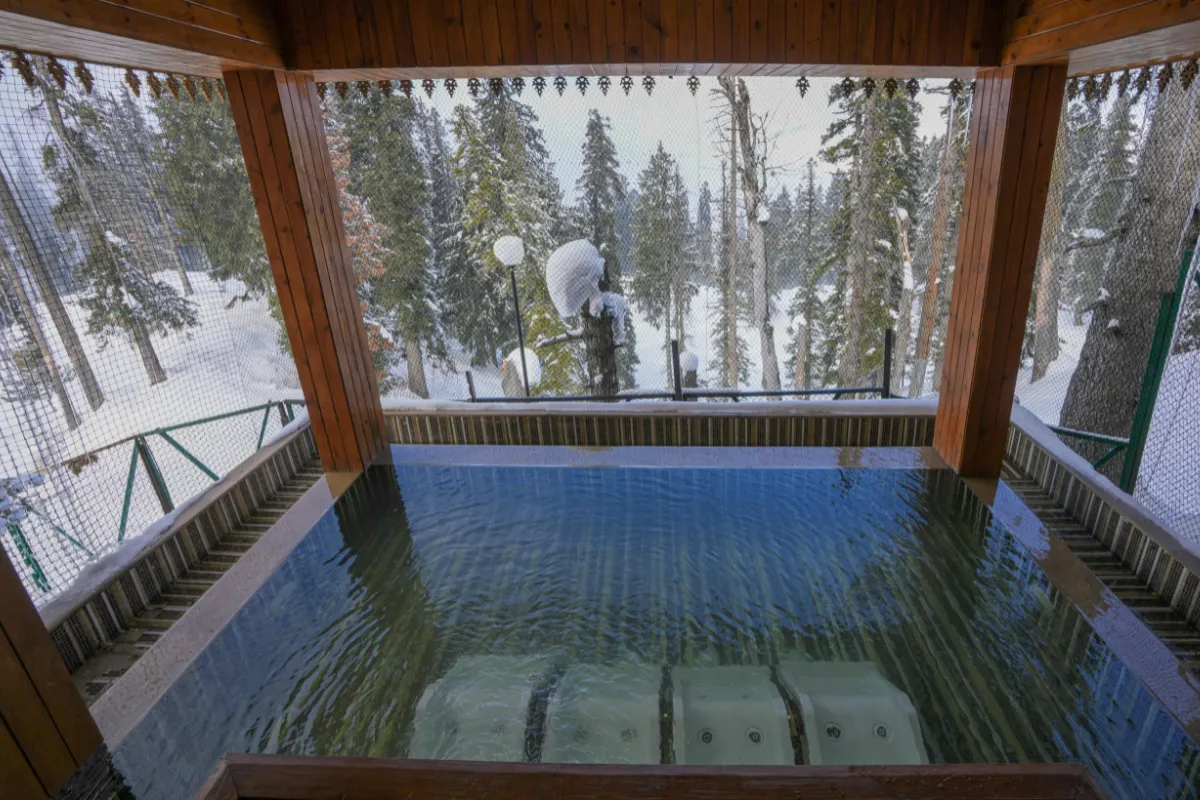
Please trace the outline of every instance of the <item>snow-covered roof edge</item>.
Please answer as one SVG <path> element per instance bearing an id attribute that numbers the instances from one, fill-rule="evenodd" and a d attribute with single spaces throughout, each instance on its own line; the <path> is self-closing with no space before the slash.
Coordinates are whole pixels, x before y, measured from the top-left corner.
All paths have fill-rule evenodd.
<path id="1" fill-rule="evenodd" d="M 156 547 L 161 545 L 271 458 L 309 427 L 308 414 L 298 414 L 295 420 L 265 442 L 262 448 L 233 468 L 228 474 L 198 493 L 179 503 L 173 511 L 156 521 L 139 534 L 129 537 L 115 550 L 88 564 L 76 577 L 70 586 L 38 609 L 46 629 L 52 631 L 93 598 L 131 569 L 135 563 Z"/>
<path id="2" fill-rule="evenodd" d="M 1119 489 L 1114 483 L 1094 469 L 1089 461 L 1070 448 L 1031 411 L 1019 405 L 1014 405 L 1009 421 L 1030 438 L 1052 458 L 1117 512 L 1137 526 L 1152 540 L 1194 573 L 1200 574 L 1200 546 L 1178 536 L 1135 498 Z"/>
<path id="3" fill-rule="evenodd" d="M 833 400 L 795 400 L 722 403 L 663 401 L 645 402 L 557 402 L 493 403 L 435 400 L 383 399 L 383 411 L 388 414 L 427 414 L 536 415 L 545 416 L 578 415 L 707 416 L 794 416 L 855 417 L 868 416 L 891 417 L 932 417 L 936 415 L 937 397 L 911 399 Z"/>

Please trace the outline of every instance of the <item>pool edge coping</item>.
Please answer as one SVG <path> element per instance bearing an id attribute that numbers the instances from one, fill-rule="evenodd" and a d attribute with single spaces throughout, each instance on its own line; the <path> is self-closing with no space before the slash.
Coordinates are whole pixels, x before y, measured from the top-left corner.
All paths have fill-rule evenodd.
<path id="1" fill-rule="evenodd" d="M 327 473 L 305 492 L 265 534 L 139 659 L 91 706 L 91 713 L 109 750 L 116 751 L 127 736 L 204 650 L 226 627 L 246 603 L 277 570 L 305 537 L 362 473 L 356 472 Z"/>

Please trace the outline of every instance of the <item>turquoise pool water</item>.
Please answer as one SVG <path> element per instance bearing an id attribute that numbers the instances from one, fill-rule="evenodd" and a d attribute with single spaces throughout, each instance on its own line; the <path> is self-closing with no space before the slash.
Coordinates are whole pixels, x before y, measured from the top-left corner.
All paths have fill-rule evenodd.
<path id="1" fill-rule="evenodd" d="M 804 730 L 802 708 L 786 689 L 786 672 L 853 662 L 904 694 L 915 711 L 920 753 L 932 763 L 1084 761 L 1114 799 L 1195 797 L 1200 762 L 1195 744 L 1053 586 L 1025 549 L 949 471 L 925 469 L 608 468 L 401 464 L 373 467 L 313 530 L 114 753 L 116 762 L 139 798 L 189 798 L 225 751 L 408 757 L 434 725 L 438 693 L 493 691 L 505 664 L 528 662 L 529 708 L 519 758 L 538 759 L 549 744 L 547 709 L 564 702 L 570 675 L 648 675 L 643 693 L 663 721 L 651 752 L 665 762 L 697 758 L 671 726 L 682 676 L 735 665 L 768 679 L 791 723 L 786 757 L 808 761 L 842 732 L 826 725 Z M 591 684 L 583 680 L 570 690 L 585 697 Z M 908 737 L 893 725 L 881 737 Z M 580 732 L 573 753 L 588 753 Z"/>

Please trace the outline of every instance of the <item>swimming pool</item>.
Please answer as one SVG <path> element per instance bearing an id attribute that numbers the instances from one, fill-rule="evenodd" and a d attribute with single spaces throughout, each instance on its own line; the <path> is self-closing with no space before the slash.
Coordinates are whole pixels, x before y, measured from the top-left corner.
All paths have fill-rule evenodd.
<path id="1" fill-rule="evenodd" d="M 1189 736 L 1055 588 L 1032 555 L 949 470 L 930 468 L 918 451 L 698 449 L 686 452 L 635 448 L 592 453 L 556 448 L 442 448 L 394 447 L 394 464 L 374 466 L 338 501 L 131 732 L 113 755 L 139 798 L 189 797 L 226 751 L 646 763 L 844 763 L 875 758 L 896 763 L 1083 761 L 1113 798 L 1195 797 L 1200 753 Z"/>

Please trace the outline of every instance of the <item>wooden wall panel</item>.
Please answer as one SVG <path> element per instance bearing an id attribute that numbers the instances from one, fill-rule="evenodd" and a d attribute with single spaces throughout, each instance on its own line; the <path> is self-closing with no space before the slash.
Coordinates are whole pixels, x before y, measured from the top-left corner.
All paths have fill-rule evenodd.
<path id="1" fill-rule="evenodd" d="M 272 67 L 283 67 L 282 42 L 273 4 L 267 0 L 228 0 L 201 2 L 186 0 L 124 0 L 118 3 L 98 0 L 0 0 L 0 12 L 10 12 L 34 20 L 67 26 L 79 30 L 119 37 L 124 44 L 111 46 L 107 51 L 89 53 L 65 48 L 39 46 L 0 20 L 0 45 L 46 50 L 57 55 L 77 56 L 101 62 L 137 65 L 163 69 L 152 57 L 169 55 L 155 50 L 141 52 L 141 44 L 169 48 L 202 57 L 204 74 L 214 74 L 223 66 L 250 65 Z M 298 38 L 299 30 L 289 27 L 288 39 Z"/>
<path id="2" fill-rule="evenodd" d="M 357 78 L 619 73 L 628 65 L 633 73 L 682 74 L 799 74 L 805 65 L 819 67 L 820 74 L 880 74 L 888 66 L 910 67 L 911 74 L 969 75 L 974 67 L 999 64 L 1002 0 L 649 0 L 343 0 L 281 0 L 280 22 L 295 69 L 320 71 L 318 78 L 348 80 Z M 332 13 L 326 25 L 324 53 L 312 31 L 306 4 L 363 10 Z M 376 27 L 391 26 L 365 41 L 367 12 Z M 523 35 L 534 47 L 517 46 Z M 351 32 L 346 19 L 360 20 Z"/>
<path id="3" fill-rule="evenodd" d="M 250 70 L 226 72 L 226 83 L 292 351 L 294 355 L 323 466 L 330 471 L 362 470 L 384 446 L 382 410 L 367 343 L 315 86 L 310 74 Z"/>
<path id="4" fill-rule="evenodd" d="M 1041 65 L 982 69 L 977 80 L 954 285 L 934 444 L 946 461 L 964 476 L 997 477 L 1000 473 L 1023 337 L 1067 73 L 1066 66 Z"/>
<path id="5" fill-rule="evenodd" d="M 6 555 L 0 552 L 0 795 L 32 799 L 53 796 L 66 781 L 102 744 L 99 732 L 37 612 Z"/>

